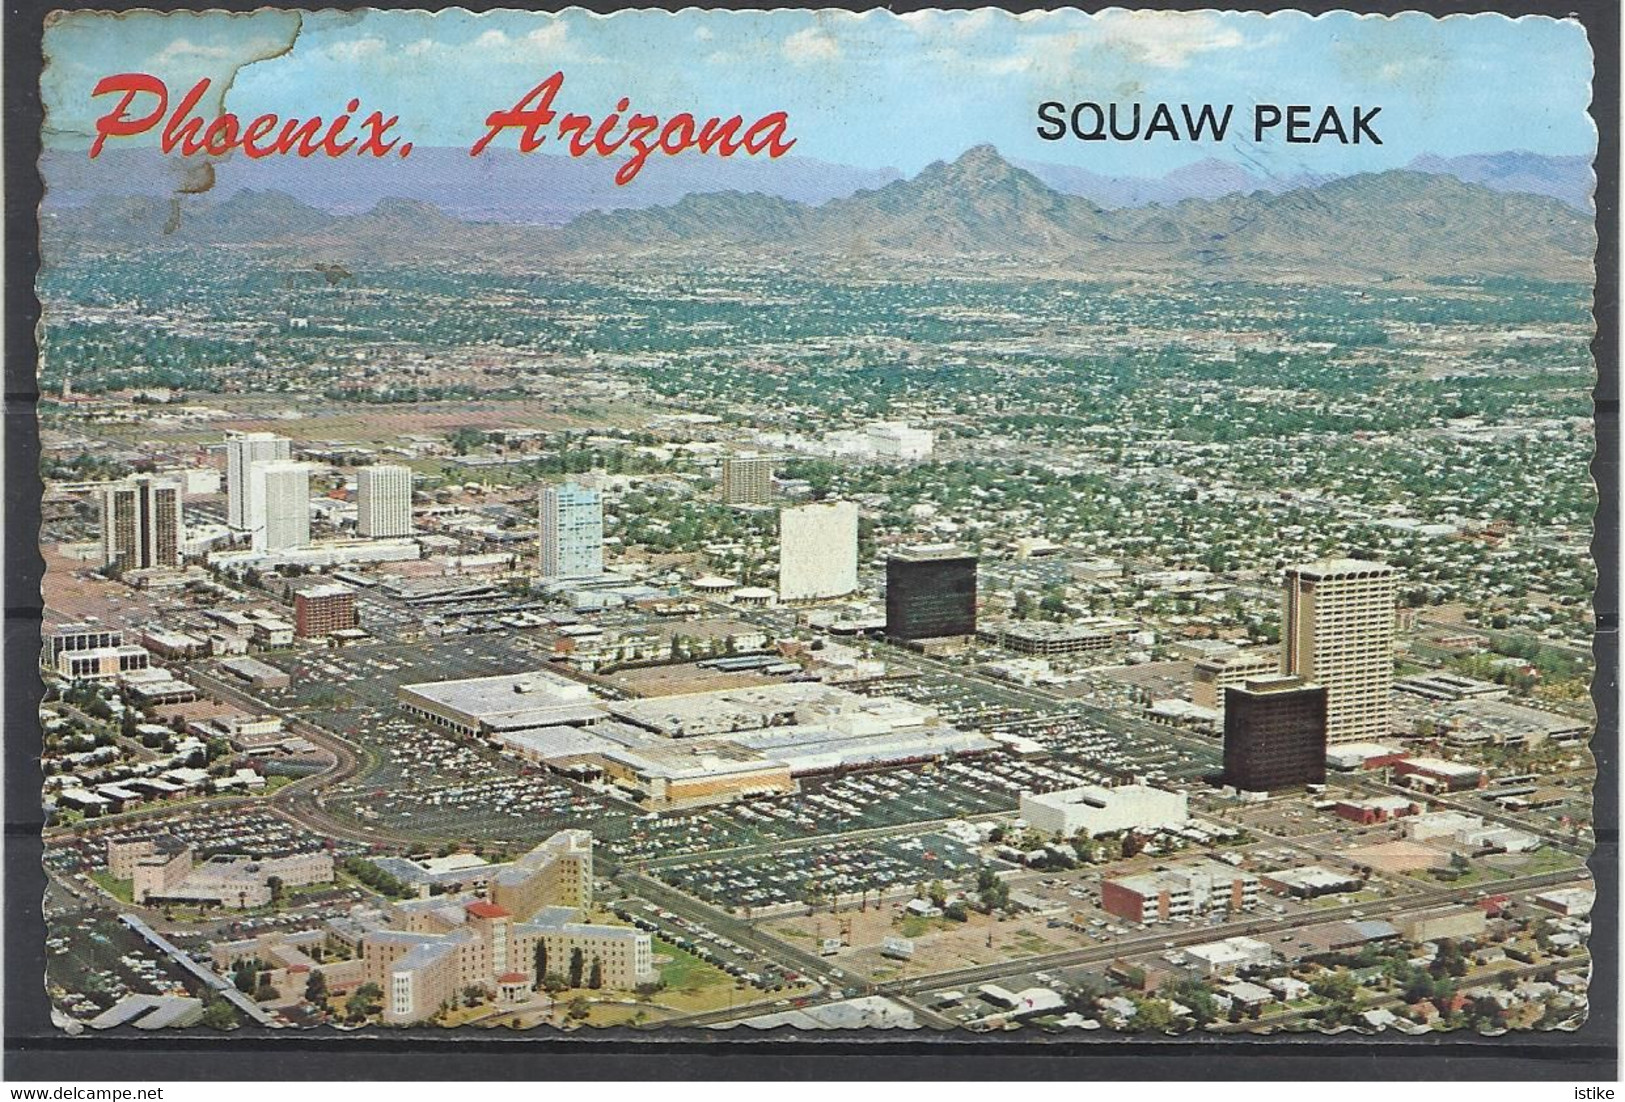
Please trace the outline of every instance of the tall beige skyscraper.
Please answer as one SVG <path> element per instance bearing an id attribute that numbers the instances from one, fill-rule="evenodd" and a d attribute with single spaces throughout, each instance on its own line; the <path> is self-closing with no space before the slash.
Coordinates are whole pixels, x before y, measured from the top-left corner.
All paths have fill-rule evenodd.
<path id="1" fill-rule="evenodd" d="M 1287 569 L 1285 579 L 1282 672 L 1321 684 L 1327 691 L 1327 738 L 1333 744 L 1390 738 L 1390 694 L 1393 682 L 1397 575 L 1392 567 L 1381 563 L 1349 559 L 1330 559 Z"/>
<path id="2" fill-rule="evenodd" d="M 766 456 L 741 456 L 724 459 L 722 466 L 721 488 L 722 500 L 724 504 L 766 504 L 772 500 L 772 477 L 774 466 L 774 458 Z"/>
<path id="3" fill-rule="evenodd" d="M 786 602 L 828 599 L 848 595 L 857 589 L 859 510 L 854 502 L 820 502 L 780 510 L 780 550 L 779 597 Z"/>
<path id="4" fill-rule="evenodd" d="M 251 528 L 249 473 L 253 463 L 290 459 L 291 455 L 291 440 L 271 433 L 227 431 L 226 435 L 227 467 L 228 521 L 231 528 L 242 530 Z"/>
<path id="5" fill-rule="evenodd" d="M 412 472 L 408 467 L 393 465 L 375 465 L 361 468 L 357 474 L 357 531 L 360 536 L 375 538 L 406 536 L 412 533 L 411 495 L 412 491 Z"/>
<path id="6" fill-rule="evenodd" d="M 180 560 L 182 486 L 178 481 L 148 477 L 138 477 L 105 487 L 101 501 L 102 560 L 105 565 L 116 564 L 125 569 L 144 569 L 163 566 L 179 566 Z"/>

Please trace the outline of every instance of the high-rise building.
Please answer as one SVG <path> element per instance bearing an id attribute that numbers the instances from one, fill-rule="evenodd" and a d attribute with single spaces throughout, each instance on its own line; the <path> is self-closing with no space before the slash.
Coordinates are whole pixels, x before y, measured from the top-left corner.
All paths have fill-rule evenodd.
<path id="1" fill-rule="evenodd" d="M 274 551 L 305 547 L 311 543 L 309 469 L 306 464 L 289 460 L 274 460 L 252 463 L 248 469 L 245 518 L 251 535 L 251 545 L 255 551 Z"/>
<path id="2" fill-rule="evenodd" d="M 1252 679 L 1279 672 L 1281 662 L 1278 657 L 1246 652 L 1238 652 L 1217 657 L 1200 659 L 1194 663 L 1191 690 L 1191 701 L 1196 705 L 1214 710 L 1222 721 L 1226 703 L 1225 693 L 1228 688 L 1241 685 Z"/>
<path id="3" fill-rule="evenodd" d="M 1381 563 L 1349 559 L 1330 559 L 1287 569 L 1285 583 L 1282 672 L 1324 686 L 1327 694 L 1327 736 L 1330 743 L 1382 740 L 1390 737 L 1390 696 L 1393 680 L 1397 576 L 1393 568 Z"/>
<path id="4" fill-rule="evenodd" d="M 360 468 L 357 477 L 357 533 L 363 537 L 380 538 L 405 536 L 412 534 L 412 472 L 408 467 L 392 465 L 376 465 Z"/>
<path id="5" fill-rule="evenodd" d="M 1276 675 L 1254 678 L 1241 685 L 1225 688 L 1223 752 L 1225 784 L 1247 791 L 1272 791 L 1325 782 L 1327 759 L 1327 689 L 1294 676 Z"/>
<path id="6" fill-rule="evenodd" d="M 227 432 L 226 437 L 227 465 L 228 525 L 234 529 L 245 530 L 252 527 L 249 511 L 249 472 L 253 463 L 291 459 L 291 442 L 286 438 L 267 432 Z"/>
<path id="7" fill-rule="evenodd" d="M 771 456 L 742 456 L 724 459 L 722 464 L 721 499 L 725 504 L 765 504 L 771 502 L 773 494 L 772 479 L 775 462 Z"/>
<path id="8" fill-rule="evenodd" d="M 540 493 L 540 571 L 545 578 L 593 578 L 603 574 L 603 519 L 601 495 L 572 481 L 558 486 L 544 486 Z"/>
<path id="9" fill-rule="evenodd" d="M 117 565 L 126 570 L 180 565 L 182 487 L 178 481 L 142 476 L 104 487 L 101 501 L 102 562 L 106 565 Z"/>
<path id="10" fill-rule="evenodd" d="M 913 548 L 893 556 L 887 561 L 886 614 L 886 636 L 898 640 L 916 640 L 974 635 L 976 631 L 977 558 L 953 548 L 939 545 Z"/>
<path id="11" fill-rule="evenodd" d="M 859 507 L 853 502 L 820 502 L 781 510 L 779 532 L 780 561 L 779 574 L 779 599 L 784 602 L 818 600 L 846 596 L 857 589 Z"/>
<path id="12" fill-rule="evenodd" d="M 326 637 L 337 631 L 358 628 L 359 620 L 355 590 L 342 584 L 329 583 L 312 586 L 296 591 L 294 595 L 295 635 L 300 638 Z"/>

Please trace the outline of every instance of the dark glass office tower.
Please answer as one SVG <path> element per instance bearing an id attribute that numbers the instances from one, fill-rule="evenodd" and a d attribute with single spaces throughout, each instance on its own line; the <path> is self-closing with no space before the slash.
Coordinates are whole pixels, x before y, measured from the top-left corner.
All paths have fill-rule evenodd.
<path id="1" fill-rule="evenodd" d="M 886 632 L 888 638 L 903 641 L 974 635 L 976 628 L 977 558 L 954 548 L 932 547 L 912 549 L 895 555 L 887 561 Z"/>

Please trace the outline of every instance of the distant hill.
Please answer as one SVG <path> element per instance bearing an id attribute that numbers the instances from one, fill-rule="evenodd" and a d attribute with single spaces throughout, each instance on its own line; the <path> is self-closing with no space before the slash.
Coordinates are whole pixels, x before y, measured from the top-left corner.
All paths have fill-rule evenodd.
<path id="1" fill-rule="evenodd" d="M 363 214 L 383 199 L 402 198 L 432 203 L 459 220 L 561 225 L 588 211 L 671 205 L 686 195 L 734 190 L 770 194 L 803 203 L 818 204 L 900 178 L 896 169 L 863 169 L 794 156 L 771 161 L 743 156 L 661 158 L 630 187 L 617 187 L 604 161 L 492 148 L 473 158 L 465 149 L 417 147 L 407 159 L 315 158 L 226 158 L 213 169 L 212 191 L 223 199 L 241 191 L 280 191 L 315 208 L 338 214 Z M 52 209 L 83 205 L 111 197 L 168 196 L 177 190 L 197 190 L 204 182 L 202 165 L 163 155 L 155 148 L 108 149 L 92 162 L 83 152 L 47 151 L 40 160 L 47 187 L 46 206 Z"/>
<path id="2" fill-rule="evenodd" d="M 1575 156 L 1550 156 L 1523 151 L 1453 157 L 1419 156 L 1407 167 L 1420 172 L 1452 176 L 1465 182 L 1481 184 L 1494 190 L 1542 195 L 1557 199 L 1577 209 L 1588 211 L 1592 210 L 1595 176 L 1589 158 Z"/>
<path id="3" fill-rule="evenodd" d="M 1058 191 L 1087 198 L 1107 209 L 1173 204 L 1191 198 L 1213 198 L 1257 192 L 1279 193 L 1329 182 L 1339 176 L 1307 174 L 1271 176 L 1228 161 L 1210 158 L 1176 169 L 1160 177 L 1113 176 L 1096 173 L 1082 167 L 1029 160 L 1015 162 Z M 1545 156 L 1520 151 L 1457 157 L 1419 156 L 1405 167 L 1411 171 L 1450 177 L 1503 192 L 1518 192 L 1555 198 L 1578 210 L 1590 213 L 1594 177 L 1589 160 L 1583 157 Z"/>
<path id="4" fill-rule="evenodd" d="M 1582 279 L 1588 271 L 1595 236 L 1589 220 L 1551 198 L 1501 193 L 1449 177 L 1410 172 L 1366 174 L 1271 194 L 1261 192 L 1109 212 L 1080 197 L 1062 194 L 984 145 L 972 148 L 952 163 L 936 162 L 913 178 L 810 209 L 750 194 L 691 198 L 668 209 L 616 212 L 584 218 L 560 231 L 558 246 L 566 251 L 634 251 L 678 245 L 711 247 L 778 245 L 800 253 L 944 256 L 985 254 L 1062 261 L 1093 269 L 1126 271 L 1197 267 L 1431 275 L 1471 273 L 1565 273 Z"/>
<path id="5" fill-rule="evenodd" d="M 1107 211 L 1086 198 L 1062 193 L 982 144 L 951 162 L 935 162 L 914 177 L 815 205 L 740 190 L 688 195 L 665 207 L 586 213 L 560 228 L 463 221 L 428 203 L 386 199 L 361 214 L 332 215 L 280 192 L 240 192 L 219 203 L 206 194 L 167 201 L 137 196 L 109 206 L 48 212 L 45 244 L 101 252 L 123 244 L 254 245 L 324 262 L 399 263 L 426 256 L 458 256 L 465 262 L 521 267 L 568 257 L 701 254 L 746 263 L 764 258 L 1009 258 L 1097 273 L 1196 273 L 1224 278 L 1481 275 L 1509 274 L 1589 279 L 1596 235 L 1590 219 L 1551 197 L 1501 192 L 1444 175 L 1402 171 L 1359 175 L 1270 194 L 1262 191 Z"/>
<path id="6" fill-rule="evenodd" d="M 1014 162 L 1057 191 L 1086 198 L 1107 209 L 1173 204 L 1189 198 L 1213 199 L 1233 194 L 1245 194 L 1257 191 L 1279 192 L 1330 181 L 1336 177 L 1300 175 L 1283 178 L 1254 173 L 1237 164 L 1215 158 L 1209 158 L 1176 169 L 1160 177 L 1113 176 L 1096 173 L 1082 167 L 1021 159 Z"/>

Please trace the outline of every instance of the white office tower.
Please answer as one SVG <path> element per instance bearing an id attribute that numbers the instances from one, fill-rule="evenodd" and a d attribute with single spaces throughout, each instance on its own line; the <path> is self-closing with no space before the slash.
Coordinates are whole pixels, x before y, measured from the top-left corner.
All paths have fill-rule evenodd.
<path id="1" fill-rule="evenodd" d="M 1330 559 L 1287 569 L 1285 579 L 1282 672 L 1316 682 L 1327 689 L 1327 739 L 1329 744 L 1387 740 L 1390 736 L 1390 695 L 1393 683 L 1397 577 L 1393 568 L 1385 564 L 1351 559 Z"/>
<path id="2" fill-rule="evenodd" d="M 226 436 L 228 512 L 227 523 L 231 528 L 242 530 L 251 528 L 249 508 L 249 470 L 254 463 L 291 459 L 291 441 L 287 438 L 264 432 L 228 432 Z"/>
<path id="3" fill-rule="evenodd" d="M 598 577 L 603 574 L 603 517 L 600 493 L 572 482 L 556 486 L 543 486 L 540 495 L 540 566 L 542 577 L 554 579 Z"/>
<path id="4" fill-rule="evenodd" d="M 357 531 L 360 536 L 371 538 L 401 537 L 412 534 L 412 472 L 408 467 L 391 465 L 377 465 L 360 468 L 357 477 Z"/>
<path id="5" fill-rule="evenodd" d="M 101 498 L 101 539 L 103 564 L 129 569 L 178 566 L 180 562 L 181 510 L 182 485 L 177 479 L 139 477 L 104 487 Z"/>
<path id="6" fill-rule="evenodd" d="M 845 596 L 857 590 L 859 506 L 851 502 L 820 502 L 781 510 L 779 540 L 780 549 L 779 596 L 783 602 L 819 600 Z"/>
<path id="7" fill-rule="evenodd" d="M 256 551 L 276 551 L 310 546 L 310 501 L 309 468 L 306 464 L 289 460 L 275 460 L 250 464 L 247 477 L 247 516 L 252 548 Z"/>

